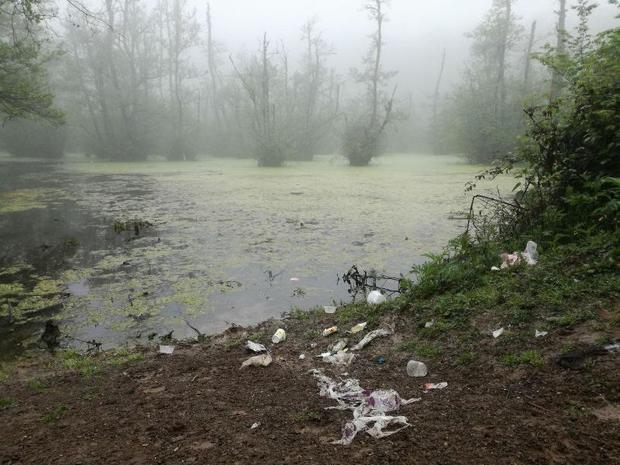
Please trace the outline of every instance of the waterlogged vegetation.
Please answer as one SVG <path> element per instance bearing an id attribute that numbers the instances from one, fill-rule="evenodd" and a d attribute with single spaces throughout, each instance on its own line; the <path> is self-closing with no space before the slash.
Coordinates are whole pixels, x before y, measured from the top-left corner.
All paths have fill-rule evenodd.
<path id="1" fill-rule="evenodd" d="M 0 215 L 0 229 L 15 251 L 4 259 L 0 279 L 0 316 L 20 323 L 52 317 L 61 322 L 70 344 L 96 339 L 108 347 L 129 340 L 137 342 L 175 330 L 174 337 L 195 337 L 187 322 L 206 334 L 224 329 L 229 323 L 246 324 L 281 315 L 293 305 L 305 308 L 348 299 L 344 286 L 337 284 L 337 275 L 355 263 L 363 267 L 407 274 L 414 263 L 421 263 L 427 250 L 440 250 L 443 243 L 464 227 L 461 210 L 468 200 L 462 188 L 480 168 L 465 164 L 455 157 L 391 156 L 379 160 L 371 170 L 350 168 L 342 158 L 326 156 L 317 161 L 276 169 L 258 169 L 251 161 L 207 160 L 191 164 L 149 163 L 145 164 L 87 163 L 77 159 L 30 176 L 29 182 L 45 185 L 62 182 L 65 187 L 56 195 L 47 190 L 44 217 L 37 216 L 38 207 Z M 486 185 L 479 192 L 508 191 L 513 182 L 506 176 Z M 3 166 L 9 173 L 13 164 L 5 160 Z M 36 340 L 32 335 L 23 341 L 26 346 Z M 47 309 L 54 309 L 42 316 L 37 311 Z M 33 224 L 41 230 L 32 234 Z"/>

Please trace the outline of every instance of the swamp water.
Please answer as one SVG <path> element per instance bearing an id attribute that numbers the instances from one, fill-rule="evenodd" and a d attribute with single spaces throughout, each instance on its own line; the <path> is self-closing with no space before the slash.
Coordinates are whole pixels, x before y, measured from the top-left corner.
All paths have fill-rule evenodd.
<path id="1" fill-rule="evenodd" d="M 39 340 L 45 320 L 55 319 L 72 345 L 95 339 L 105 348 L 126 343 L 141 343 L 174 330 L 174 338 L 197 336 L 187 323 L 207 334 L 219 332 L 231 324 L 247 325 L 278 316 L 294 307 L 307 308 L 350 300 L 345 286 L 336 279 L 353 264 L 393 276 L 408 275 L 412 265 L 424 261 L 423 253 L 436 252 L 465 227 L 462 211 L 468 208 L 470 196 L 464 193 L 464 184 L 482 169 L 462 163 L 458 158 L 396 155 L 379 158 L 372 167 L 350 168 L 338 157 L 318 157 L 315 162 L 295 163 L 280 169 L 257 168 L 254 161 L 213 159 L 190 163 L 110 163 L 75 160 L 53 163 L 22 161 L 0 157 L 0 358 L 11 356 Z M 484 191 L 509 193 L 512 183 L 509 178 L 482 185 Z"/>

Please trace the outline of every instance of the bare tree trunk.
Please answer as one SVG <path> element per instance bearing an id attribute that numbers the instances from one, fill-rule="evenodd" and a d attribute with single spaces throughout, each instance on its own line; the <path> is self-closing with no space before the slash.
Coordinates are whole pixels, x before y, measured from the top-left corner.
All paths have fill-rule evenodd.
<path id="1" fill-rule="evenodd" d="M 439 74 L 437 79 L 433 96 L 432 117 L 432 142 L 434 154 L 438 152 L 437 142 L 438 134 L 437 127 L 438 123 L 437 119 L 437 115 L 440 93 L 440 87 L 445 65 L 446 51 L 445 48 L 443 51 Z"/>
<path id="2" fill-rule="evenodd" d="M 208 69 L 210 77 L 211 89 L 211 101 L 212 109 L 218 130 L 220 126 L 220 118 L 218 96 L 218 77 L 213 38 L 212 18 L 211 14 L 210 3 L 207 3 L 207 45 L 208 65 Z"/>
<path id="3" fill-rule="evenodd" d="M 268 49 L 269 43 L 267 40 L 267 34 L 264 33 L 261 52 L 262 58 L 262 77 L 261 82 L 262 96 L 261 109 L 262 117 L 263 135 L 265 141 L 271 142 L 271 129 L 270 102 L 269 61 L 268 58 Z"/>
<path id="4" fill-rule="evenodd" d="M 374 12 L 377 28 L 374 38 L 375 44 L 375 51 L 373 72 L 371 85 L 372 91 L 371 100 L 372 110 L 370 123 L 372 128 L 374 128 L 376 124 L 378 109 L 378 91 L 380 78 L 381 66 L 382 48 L 383 44 L 382 39 L 384 15 L 382 10 L 383 4 L 383 0 L 374 0 L 374 5 L 368 7 Z"/>
<path id="5" fill-rule="evenodd" d="M 566 48 L 566 0 L 559 0 L 560 4 L 560 10 L 557 12 L 559 17 L 558 19 L 557 36 L 556 51 L 557 55 L 561 55 L 565 54 Z M 552 76 L 550 91 L 550 100 L 551 102 L 557 99 L 562 87 L 562 79 L 558 71 L 554 69 Z"/>
<path id="6" fill-rule="evenodd" d="M 531 67 L 531 56 L 533 48 L 535 38 L 536 28 L 536 21 L 533 21 L 531 27 L 530 35 L 526 54 L 525 59 L 524 78 L 523 82 L 524 92 L 528 92 L 527 91 L 529 84 L 530 71 Z"/>
<path id="7" fill-rule="evenodd" d="M 505 15 L 504 24 L 502 32 L 502 36 L 498 45 L 498 61 L 497 82 L 495 92 L 495 97 L 494 112 L 496 119 L 501 123 L 504 119 L 504 115 L 506 100 L 505 67 L 506 55 L 508 44 L 510 24 L 512 15 L 512 0 L 505 0 Z"/>

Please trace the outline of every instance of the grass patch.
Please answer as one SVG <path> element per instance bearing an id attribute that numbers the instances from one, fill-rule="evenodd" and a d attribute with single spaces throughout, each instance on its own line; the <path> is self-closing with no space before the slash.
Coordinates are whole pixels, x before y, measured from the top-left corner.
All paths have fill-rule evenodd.
<path id="1" fill-rule="evenodd" d="M 465 366 L 470 364 L 474 362 L 476 358 L 476 354 L 471 351 L 467 351 L 469 352 L 464 352 L 457 356 L 455 363 L 460 366 Z"/>
<path id="2" fill-rule="evenodd" d="M 299 307 L 295 306 L 293 306 L 287 315 L 288 318 L 296 320 L 305 321 L 309 320 L 311 316 L 309 312 L 304 310 Z"/>
<path id="3" fill-rule="evenodd" d="M 16 401 L 12 399 L 6 398 L 0 398 L 0 410 L 2 410 L 10 408 L 16 405 Z"/>
<path id="4" fill-rule="evenodd" d="M 59 405 L 53 410 L 40 418 L 42 422 L 48 424 L 54 423 L 60 420 L 69 409 L 64 405 Z"/>
<path id="5" fill-rule="evenodd" d="M 108 360 L 108 363 L 113 366 L 121 366 L 133 362 L 140 361 L 144 360 L 144 356 L 141 352 L 132 351 L 127 348 L 119 348 L 114 352 Z"/>
<path id="6" fill-rule="evenodd" d="M 542 367 L 544 364 L 544 360 L 540 352 L 535 350 L 531 350 L 529 351 L 525 351 L 519 354 L 507 354 L 501 357 L 501 362 L 506 366 L 510 367 L 514 367 L 522 365 L 528 365 L 534 367 Z"/>
<path id="7" fill-rule="evenodd" d="M 428 343 L 422 343 L 416 339 L 411 339 L 413 340 L 406 341 L 402 343 L 397 346 L 397 350 L 403 352 L 409 352 L 421 357 L 433 358 L 437 358 L 443 353 L 443 349 L 436 344 Z"/>
<path id="8" fill-rule="evenodd" d="M 83 377 L 90 377 L 98 374 L 102 371 L 101 363 L 93 357 L 89 355 L 83 355 L 73 350 L 66 350 L 61 352 L 60 361 L 61 366 L 67 370 L 76 371 Z"/>
<path id="9" fill-rule="evenodd" d="M 295 420 L 301 422 L 320 422 L 322 419 L 322 412 L 317 410 L 305 409 L 303 411 L 293 414 L 292 417 Z"/>
<path id="10" fill-rule="evenodd" d="M 45 385 L 40 379 L 36 378 L 31 378 L 27 380 L 26 385 L 28 388 L 34 391 L 39 392 L 45 389 Z"/>

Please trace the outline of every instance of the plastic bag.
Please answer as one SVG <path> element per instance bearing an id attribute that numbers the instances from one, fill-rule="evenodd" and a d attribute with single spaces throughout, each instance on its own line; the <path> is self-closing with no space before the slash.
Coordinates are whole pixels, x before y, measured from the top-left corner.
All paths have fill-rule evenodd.
<path id="1" fill-rule="evenodd" d="M 268 353 L 263 354 L 251 357 L 243 362 L 240 369 L 243 369 L 252 366 L 261 366 L 265 367 L 270 365 L 272 361 L 272 356 Z"/>
<path id="2" fill-rule="evenodd" d="M 351 410 L 354 418 L 344 426 L 341 439 L 333 443 L 345 445 L 350 444 L 358 433 L 364 431 L 376 438 L 386 437 L 410 426 L 405 416 L 390 416 L 385 414 L 397 410 L 402 406 L 420 400 L 420 398 L 404 399 L 394 389 L 372 391 L 361 388 L 357 379 L 348 379 L 338 382 L 326 376 L 319 370 L 313 370 L 312 373 L 317 380 L 321 396 L 328 397 L 336 401 L 339 406 L 327 407 L 342 410 Z M 401 426 L 394 430 L 386 430 L 389 426 Z"/>
<path id="3" fill-rule="evenodd" d="M 381 292 L 377 290 L 373 290 L 368 294 L 367 299 L 367 303 L 370 305 L 377 305 L 385 302 L 386 298 Z"/>
<path id="4" fill-rule="evenodd" d="M 357 344 L 350 349 L 353 351 L 360 350 L 370 343 L 373 340 L 378 337 L 383 337 L 391 335 L 391 331 L 383 329 L 379 329 L 370 332 Z"/>

